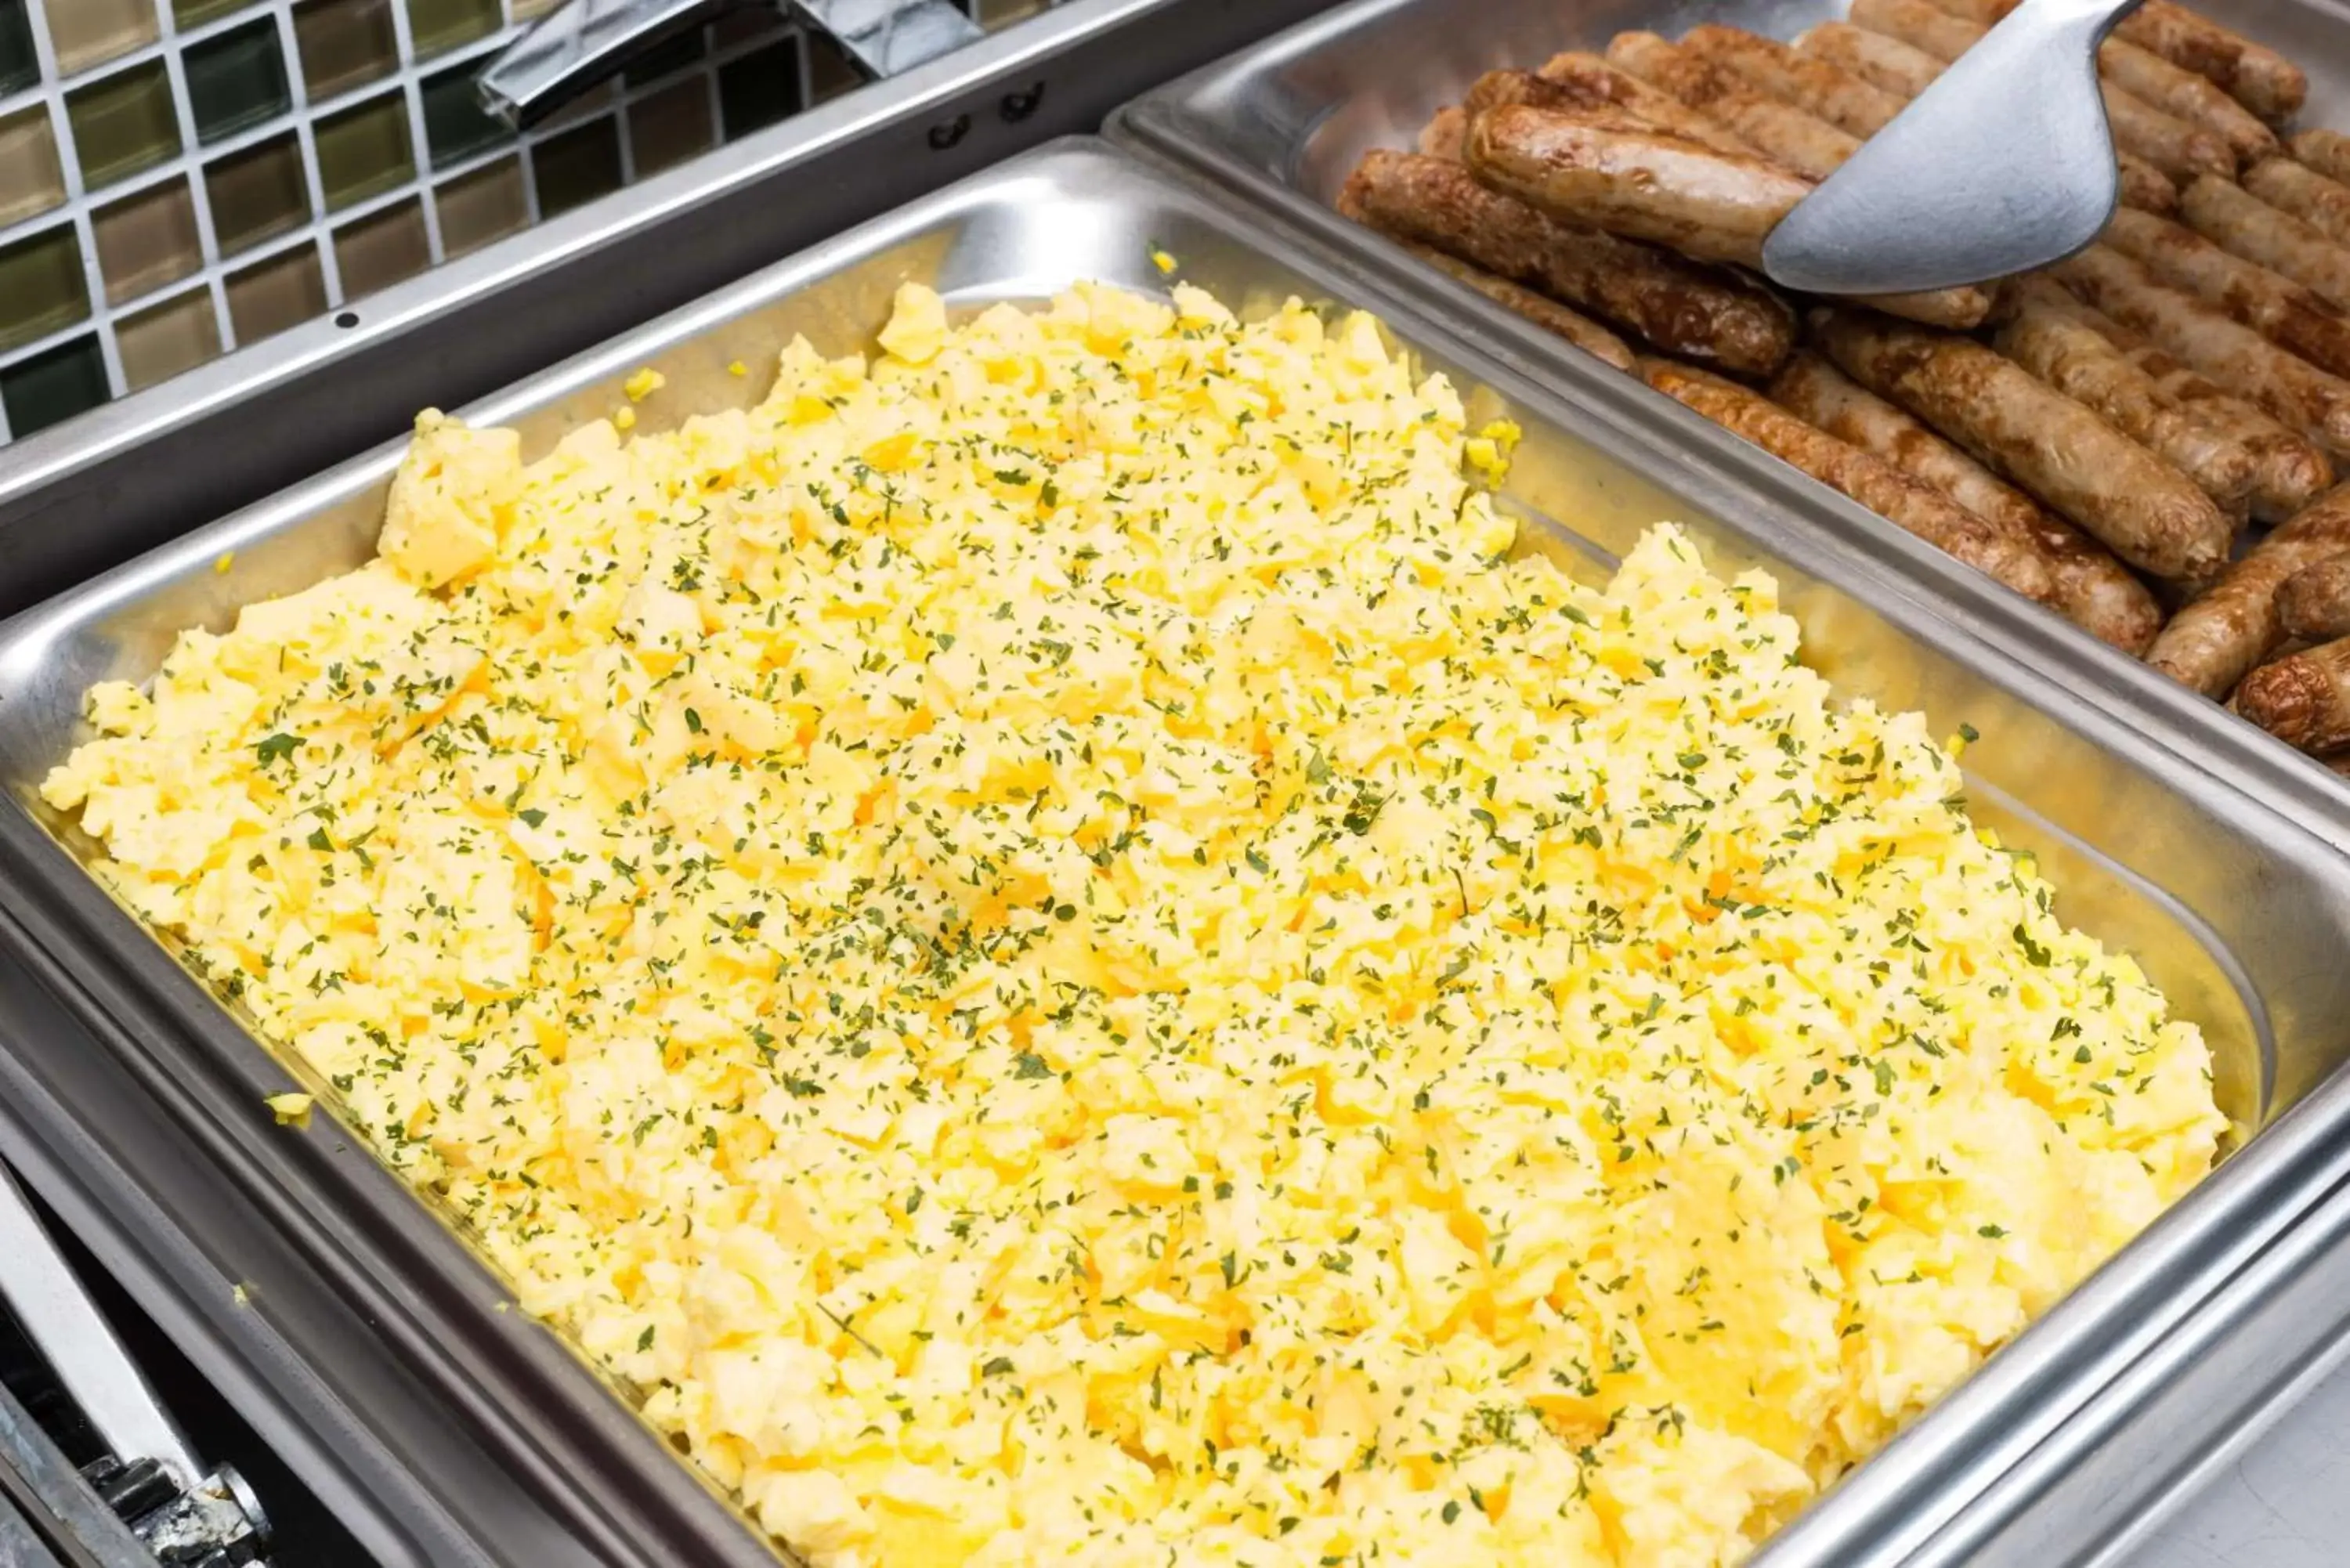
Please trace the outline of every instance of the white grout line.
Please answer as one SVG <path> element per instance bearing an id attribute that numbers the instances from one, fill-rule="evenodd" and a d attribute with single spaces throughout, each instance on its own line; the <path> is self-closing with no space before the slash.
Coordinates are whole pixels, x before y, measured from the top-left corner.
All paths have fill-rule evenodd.
<path id="1" fill-rule="evenodd" d="M 327 210 L 326 195 L 316 144 L 316 125 L 319 116 L 308 112 L 306 86 L 302 79 L 290 6 L 276 13 L 281 49 L 285 61 L 289 100 L 314 228 L 321 229 L 314 242 L 328 310 L 336 309 L 342 298 L 339 271 L 332 243 L 316 219 Z"/>
<path id="2" fill-rule="evenodd" d="M 209 189 L 200 165 L 175 161 L 150 183 L 159 185 L 170 178 L 182 181 L 191 188 L 199 239 L 199 275 L 210 283 L 221 259 L 221 249 L 211 210 Z M 175 114 L 183 147 L 193 148 L 197 142 L 192 107 L 186 90 L 182 60 L 175 50 L 165 57 L 173 95 Z M 211 291 L 216 331 L 224 352 L 234 341 L 224 292 L 216 287 Z M 173 37 L 174 19 L 171 0 L 154 0 L 166 41 Z"/>
<path id="3" fill-rule="evenodd" d="M 125 384 L 114 339 L 92 230 L 89 205 L 85 197 L 78 152 L 61 96 L 52 112 L 53 131 L 57 140 L 60 170 L 80 261 L 86 296 L 86 317 L 11 355 L 10 364 L 22 363 L 47 348 L 78 339 L 96 329 L 109 399 L 120 396 Z M 45 81 L 57 79 L 57 67 L 44 11 L 38 7 L 27 7 L 27 16 L 36 62 Z"/>

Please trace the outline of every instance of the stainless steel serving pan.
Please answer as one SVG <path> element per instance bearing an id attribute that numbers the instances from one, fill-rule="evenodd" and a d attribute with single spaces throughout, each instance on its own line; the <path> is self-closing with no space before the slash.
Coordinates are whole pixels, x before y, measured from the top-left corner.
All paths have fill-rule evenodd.
<path id="1" fill-rule="evenodd" d="M 958 306 L 1043 296 L 1080 277 L 1159 290 L 1154 248 L 1237 308 L 1262 312 L 1289 294 L 1373 308 L 1426 366 L 1453 377 L 1478 418 L 1513 418 L 1526 432 L 1502 498 L 1525 523 L 1525 542 L 1591 574 L 1658 519 L 1686 522 L 1718 570 L 1768 567 L 1804 628 L 1809 659 L 1847 695 L 1923 711 L 1945 732 L 1973 724 L 1968 788 L 1981 815 L 2043 857 L 2069 919 L 2134 952 L 2218 1046 L 2220 1091 L 2242 1146 L 2210 1179 L 1794 1527 L 1812 1563 L 1877 1562 L 1999 1475 L 2257 1257 L 2350 1169 L 2350 1084 L 2334 1074 L 2350 1046 L 2350 867 L 2287 816 L 2198 770 L 2162 722 L 2125 723 L 1950 619 L 1891 539 L 1825 526 L 1807 481 L 1744 463 L 1731 437 L 1681 431 L 1644 406 L 1593 393 L 1603 369 L 1565 367 L 1541 382 L 1473 345 L 1454 341 L 1409 297 L 1277 220 L 1247 214 L 1096 141 L 1061 142 L 926 199 L 471 407 L 470 420 L 517 425 L 529 455 L 620 404 L 622 379 L 649 364 L 669 383 L 639 409 L 647 430 L 757 396 L 762 371 L 793 333 L 837 353 L 867 345 L 901 279 L 930 281 Z M 38 971 L 103 1051 L 125 1063 L 247 1197 L 465 1421 L 475 1441 L 519 1474 L 608 1562 L 702 1565 L 765 1561 L 764 1545 L 551 1334 L 504 1308 L 506 1293 L 447 1225 L 325 1116 L 305 1131 L 275 1127 L 261 1098 L 289 1085 L 282 1064 L 85 871 L 89 845 L 36 803 L 38 781 L 84 734 L 78 697 L 91 681 L 150 676 L 178 630 L 226 625 L 244 603 L 307 586 L 368 556 L 399 449 L 390 445 L 100 576 L 0 627 L 0 940 Z M 331 1360 L 337 1343 L 289 1326 L 297 1354 Z"/>
<path id="2" fill-rule="evenodd" d="M 1601 49 L 1617 31 L 1646 28 L 1671 36 L 1705 21 L 1724 22 L 1782 39 L 1846 13 L 1848 0 L 1357 0 L 1149 93 L 1112 117 L 1108 136 L 1206 180 L 1356 254 L 1358 265 L 1540 379 L 1557 379 L 1587 359 L 1330 209 L 1342 183 L 1367 149 L 1409 146 L 1430 117 L 1488 68 L 1534 66 L 1564 48 Z M 1884 546 L 1893 526 L 1807 480 L 1797 486 L 1844 545 L 1886 554 L 1981 632 L 2026 659 L 2064 670 L 2079 689 L 2124 711 L 2182 728 L 2238 785 L 2264 793 L 2350 850 L 2350 784 L 2116 651 L 1924 545 Z M 2301 123 L 2350 128 L 2350 27 L 2341 8 L 2315 0 L 2198 0 L 2199 9 L 2287 53 L 2308 71 L 2312 88 Z M 1707 423 L 1631 378 L 1575 376 L 1575 383 L 1696 441 Z M 1748 446 L 1731 461 L 1749 474 L 1787 471 L 1775 458 Z"/>

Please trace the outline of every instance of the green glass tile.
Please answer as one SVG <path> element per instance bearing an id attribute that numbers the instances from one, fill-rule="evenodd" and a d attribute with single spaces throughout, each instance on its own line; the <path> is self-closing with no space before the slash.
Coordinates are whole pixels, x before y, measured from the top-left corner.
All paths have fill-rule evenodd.
<path id="1" fill-rule="evenodd" d="M 290 109 L 290 97 L 277 25 L 273 17 L 264 16 L 186 47 L 182 66 L 199 142 L 209 144 Z"/>
<path id="2" fill-rule="evenodd" d="M 626 85 L 632 88 L 655 82 L 702 59 L 706 52 L 702 26 L 693 25 L 634 57 L 622 75 Z"/>
<path id="3" fill-rule="evenodd" d="M 209 290 L 198 287 L 165 303 L 116 322 L 117 345 L 127 387 L 134 391 L 200 365 L 220 353 L 218 327 Z"/>
<path id="4" fill-rule="evenodd" d="M 193 274 L 203 265 L 203 257 L 193 200 L 186 180 L 177 174 L 94 211 L 91 218 L 92 236 L 109 303 L 120 303 Z"/>
<path id="5" fill-rule="evenodd" d="M 0 0 L 0 95 L 11 94 L 38 83 L 39 68 L 30 27 L 28 0 Z"/>
<path id="6" fill-rule="evenodd" d="M 292 12 L 302 75 L 309 99 L 316 102 L 384 76 L 400 64 L 392 0 L 300 0 Z"/>
<path id="7" fill-rule="evenodd" d="M 797 111 L 801 107 L 795 37 L 789 37 L 733 60 L 719 68 L 719 92 L 722 123 L 725 138 L 730 140 L 780 120 Z"/>
<path id="8" fill-rule="evenodd" d="M 323 198 L 329 212 L 390 190 L 413 177 L 414 166 L 406 106 L 401 94 L 395 90 L 317 121 L 314 133 Z"/>
<path id="9" fill-rule="evenodd" d="M 190 28 L 227 16 L 251 5 L 258 4 L 260 0 L 172 0 L 172 10 L 175 21 L 182 29 Z"/>
<path id="10" fill-rule="evenodd" d="M 261 5 L 261 0 L 172 0 L 172 19 L 182 28 L 193 28 L 242 10 L 248 5 Z"/>
<path id="11" fill-rule="evenodd" d="M 635 174 L 641 178 L 681 162 L 710 148 L 714 143 L 711 106 L 705 78 L 698 75 L 675 83 L 629 104 L 627 113 Z"/>
<path id="12" fill-rule="evenodd" d="M 418 57 L 424 57 L 487 36 L 503 24 L 499 0 L 406 0 L 411 38 Z"/>
<path id="13" fill-rule="evenodd" d="M 216 160 L 205 167 L 204 179 L 215 234 L 223 255 L 234 254 L 308 221 L 312 212 L 296 135 L 289 131 Z"/>
<path id="14" fill-rule="evenodd" d="M 347 300 L 370 294 L 423 272 L 431 264 L 429 241 L 421 200 L 411 197 L 334 231 L 334 247 L 342 294 Z"/>
<path id="15" fill-rule="evenodd" d="M 178 154 L 182 146 L 166 66 L 159 59 L 151 59 L 71 91 L 68 96 L 68 112 L 85 188 L 95 189 Z"/>
<path id="16" fill-rule="evenodd" d="M 260 261 L 224 278 L 224 288 L 234 333 L 240 346 L 253 343 L 324 314 L 328 302 L 316 244 L 305 242 L 282 254 Z"/>
<path id="17" fill-rule="evenodd" d="M 431 166 L 440 169 L 499 143 L 512 135 L 511 129 L 483 109 L 475 85 L 487 59 L 451 68 L 422 81 L 420 91 Z"/>
<path id="18" fill-rule="evenodd" d="M 541 215 L 549 218 L 620 188 L 622 182 L 618 119 L 609 116 L 548 139 L 533 150 L 532 158 Z"/>
<path id="19" fill-rule="evenodd" d="M 444 255 L 453 258 L 525 227 L 529 222 L 528 199 L 519 158 L 510 156 L 452 180 L 435 189 L 435 202 Z"/>
<path id="20" fill-rule="evenodd" d="M 95 335 L 75 339 L 0 370 L 0 406 L 4 406 L 13 436 L 19 439 L 108 401 L 109 396 L 102 353 Z"/>
<path id="21" fill-rule="evenodd" d="M 51 1 L 44 12 L 60 75 L 68 78 L 151 43 L 160 36 L 153 0 L 71 0 L 61 5 Z"/>
<path id="22" fill-rule="evenodd" d="M 36 101 L 26 108 L 0 119 L 0 225 L 11 224 L 62 203 L 66 192 L 47 103 Z"/>
<path id="23" fill-rule="evenodd" d="M 65 223 L 0 248 L 0 351 L 28 342 L 88 317 L 89 307 L 83 260 L 73 225 Z"/>

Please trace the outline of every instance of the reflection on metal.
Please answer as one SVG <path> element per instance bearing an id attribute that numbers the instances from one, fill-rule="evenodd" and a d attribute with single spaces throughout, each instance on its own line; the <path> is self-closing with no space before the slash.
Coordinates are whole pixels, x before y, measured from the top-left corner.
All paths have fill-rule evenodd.
<path id="1" fill-rule="evenodd" d="M 506 49 L 483 75 L 478 87 L 487 110 L 516 127 L 542 119 L 573 97 L 685 28 L 697 26 L 732 6 L 728 0 L 570 0 Z M 831 37 L 869 77 L 886 79 L 983 38 L 983 31 L 950 0 L 791 0 L 787 7 L 805 25 Z"/>
<path id="2" fill-rule="evenodd" d="M 207 1474 L 5 1169 L 0 1169 L 0 1300 L 109 1454 L 78 1469 L 13 1391 L 0 1383 L 0 1514 L 11 1505 L 44 1534 L 71 1542 L 74 1562 L 109 1568 L 139 1568 L 152 1562 L 199 1568 L 237 1568 L 258 1561 L 267 1543 L 265 1515 L 244 1480 L 226 1466 Z M 1 1549 L 0 1563 L 14 1568 L 17 1556 Z M 0 1528 L 0 1549 L 8 1547 L 9 1532 Z"/>

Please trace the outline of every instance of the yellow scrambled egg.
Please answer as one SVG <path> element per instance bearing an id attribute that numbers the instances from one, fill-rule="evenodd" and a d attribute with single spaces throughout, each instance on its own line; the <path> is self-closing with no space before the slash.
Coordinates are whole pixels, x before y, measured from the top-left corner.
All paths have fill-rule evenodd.
<path id="1" fill-rule="evenodd" d="M 1454 390 L 1389 355 L 1373 324 L 1289 307 L 1248 327 L 1193 289 L 1169 306 L 1097 287 L 952 327 L 934 294 L 908 288 L 872 366 L 792 347 L 764 402 L 626 444 L 598 422 L 525 468 L 514 435 L 423 418 L 369 566 L 180 639 L 151 688 L 93 691 L 94 739 L 46 787 L 108 849 L 110 883 L 337 1093 L 338 1113 L 465 1220 L 525 1304 L 642 1394 L 646 1414 L 820 1568 L 960 1563 L 1701 1565 L 1732 1562 L 2064 1292 L 2207 1169 L 2219 1129 L 2204 1044 L 2129 961 L 2062 924 L 2033 870 L 1970 828 L 1955 765 L 1915 716 L 1832 706 L 1763 576 L 1718 581 L 1676 530 L 1652 532 L 1603 592 L 1527 557 L 1465 471 L 1497 463 L 1508 432 L 1472 439 Z"/>

